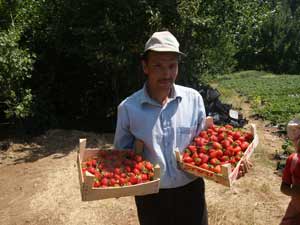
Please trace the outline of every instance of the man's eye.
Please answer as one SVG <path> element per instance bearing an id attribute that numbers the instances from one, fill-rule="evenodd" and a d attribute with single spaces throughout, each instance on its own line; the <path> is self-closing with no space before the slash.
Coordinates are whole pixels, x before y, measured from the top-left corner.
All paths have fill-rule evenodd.
<path id="1" fill-rule="evenodd" d="M 173 64 L 168 67 L 171 69 L 172 69 L 176 68 L 177 64 Z"/>

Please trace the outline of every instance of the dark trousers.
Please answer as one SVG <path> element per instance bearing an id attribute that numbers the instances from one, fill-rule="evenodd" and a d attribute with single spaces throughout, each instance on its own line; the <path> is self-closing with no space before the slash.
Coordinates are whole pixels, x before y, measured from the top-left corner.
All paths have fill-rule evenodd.
<path id="1" fill-rule="evenodd" d="M 208 225 L 206 202 L 205 201 L 205 187 L 204 182 L 202 178 L 199 178 L 194 181 L 182 187 L 170 189 L 160 189 L 159 193 L 142 196 L 136 196 L 135 199 L 140 225 Z"/>

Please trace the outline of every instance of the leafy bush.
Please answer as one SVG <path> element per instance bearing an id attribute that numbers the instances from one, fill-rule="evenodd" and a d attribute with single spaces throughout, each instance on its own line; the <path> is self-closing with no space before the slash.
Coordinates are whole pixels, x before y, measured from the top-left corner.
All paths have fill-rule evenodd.
<path id="1" fill-rule="evenodd" d="M 225 0 L 206 1 L 200 0 L 185 0 L 181 1 L 165 0 L 140 1 L 136 0 L 125 1 L 107 0 L 74 1 L 68 0 L 47 1 L 43 0 L 26 0 L 22 1 L 0 1 L 0 27 L 3 45 L 0 72 L 2 79 L 1 87 L 5 86 L 6 92 L 1 97 L 0 113 L 5 111 L 7 116 L 12 119 L 25 118 L 32 130 L 32 124 L 38 127 L 60 127 L 114 131 L 117 105 L 127 96 L 143 86 L 144 79 L 140 65 L 140 54 L 143 50 L 144 44 L 153 32 L 167 28 L 177 37 L 181 45 L 181 50 L 187 54 L 180 66 L 180 74 L 178 83 L 189 86 L 198 85 L 205 73 L 211 75 L 228 73 L 238 68 L 274 68 L 271 62 L 263 59 L 269 58 L 269 52 L 279 55 L 277 51 L 263 48 L 268 44 L 267 32 L 272 27 L 268 25 L 273 17 L 272 7 L 267 1 Z M 285 55 L 290 61 L 279 57 L 276 63 L 283 68 L 293 68 L 294 71 L 298 70 L 297 52 L 288 55 L 288 48 L 284 48 Z M 295 31 L 292 39 L 296 37 L 296 28 L 289 24 L 289 29 Z M 296 9 L 293 15 L 298 15 Z M 12 42 L 14 47 L 9 47 Z M 293 62 L 294 66 L 289 67 Z"/>
<path id="2" fill-rule="evenodd" d="M 277 73 L 300 74 L 300 35 L 299 31 L 300 27 L 300 9 L 299 4 L 294 4 L 295 1 L 274 1 L 270 6 L 270 10 L 267 10 L 263 20 L 261 21 L 260 26 L 253 29 L 248 37 L 239 42 L 241 48 L 236 57 L 239 63 L 239 69 L 251 69 L 271 71 Z"/>
<path id="3" fill-rule="evenodd" d="M 23 119 L 31 114 L 31 110 L 30 109 L 32 101 L 32 96 L 30 88 L 27 86 L 26 88 L 26 81 L 31 77 L 32 67 L 33 69 L 34 56 L 29 53 L 28 49 L 20 49 L 18 42 L 20 39 L 20 34 L 18 30 L 12 28 L 8 30 L 0 32 L 0 89 L 2 90 L 0 93 L 0 102 L 7 118 L 12 120 L 19 119 Z"/>

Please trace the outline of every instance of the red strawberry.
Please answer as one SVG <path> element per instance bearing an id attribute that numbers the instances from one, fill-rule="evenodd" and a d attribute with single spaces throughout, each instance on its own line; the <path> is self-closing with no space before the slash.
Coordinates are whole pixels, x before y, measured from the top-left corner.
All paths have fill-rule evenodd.
<path id="1" fill-rule="evenodd" d="M 145 168 L 148 170 L 152 170 L 153 169 L 153 165 L 149 162 L 146 162 L 145 164 Z"/>

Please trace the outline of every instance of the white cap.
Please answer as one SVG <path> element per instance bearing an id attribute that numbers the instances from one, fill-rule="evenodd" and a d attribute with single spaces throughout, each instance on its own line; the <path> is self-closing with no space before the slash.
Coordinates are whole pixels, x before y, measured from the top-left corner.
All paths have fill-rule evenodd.
<path id="1" fill-rule="evenodd" d="M 159 52 L 174 52 L 182 55 L 186 55 L 180 51 L 179 48 L 179 43 L 173 34 L 172 34 L 168 31 L 160 31 L 162 32 L 157 32 L 153 33 L 153 34 L 146 43 L 145 46 L 144 53 L 149 50 Z"/>

